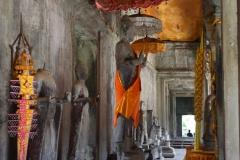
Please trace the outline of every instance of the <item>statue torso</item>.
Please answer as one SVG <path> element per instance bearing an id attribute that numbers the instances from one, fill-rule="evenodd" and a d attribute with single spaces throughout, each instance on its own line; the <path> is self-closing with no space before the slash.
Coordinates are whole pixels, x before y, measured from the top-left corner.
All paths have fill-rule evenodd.
<path id="1" fill-rule="evenodd" d="M 120 77 L 125 89 L 127 90 L 131 85 L 135 78 L 137 74 L 137 67 L 131 63 L 130 62 L 129 60 L 133 60 L 136 59 L 136 56 L 134 52 L 129 43 L 129 42 L 123 40 L 119 42 L 118 42 L 116 46 L 116 58 L 117 70 L 119 71 Z"/>
<path id="2" fill-rule="evenodd" d="M 73 86 L 72 91 L 73 98 L 76 98 L 74 99 L 79 98 L 88 97 L 89 95 L 88 90 L 86 86 L 86 85 L 79 81 L 76 81 Z"/>

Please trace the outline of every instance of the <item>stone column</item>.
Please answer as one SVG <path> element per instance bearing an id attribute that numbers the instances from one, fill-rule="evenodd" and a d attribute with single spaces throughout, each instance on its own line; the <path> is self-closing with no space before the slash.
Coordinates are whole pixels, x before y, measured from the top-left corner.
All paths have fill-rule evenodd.
<path id="1" fill-rule="evenodd" d="M 240 149 L 239 144 L 239 89 L 238 75 L 239 71 L 238 66 L 238 48 L 237 25 L 238 24 L 237 17 L 237 0 L 222 0 L 222 23 L 217 23 L 216 29 L 217 35 L 217 61 L 219 60 L 220 62 L 217 62 L 217 78 L 217 96 L 218 120 L 218 130 L 219 152 L 219 160 L 227 159 L 235 160 L 239 160 L 239 153 Z M 221 77 L 221 72 L 218 70 L 221 69 L 221 58 L 222 56 L 223 62 L 222 68 L 223 70 L 223 76 Z M 222 44 L 221 41 L 221 24 L 222 26 Z M 216 12 L 217 10 L 220 5 L 216 5 Z M 218 91 L 223 89 L 223 98 L 222 96 L 222 92 Z M 225 133 L 222 133 L 222 130 L 225 130 Z M 224 135 L 225 141 L 222 140 Z M 221 78 L 223 84 L 221 86 Z M 224 126 L 223 119 L 225 123 L 225 129 Z M 222 52 L 220 51 L 222 46 Z M 220 81 L 218 84 L 218 79 Z"/>
<path id="2" fill-rule="evenodd" d="M 216 93 L 217 113 L 217 131 L 218 151 L 218 159 L 220 160 L 224 160 L 225 158 L 225 141 L 224 132 L 225 128 L 224 113 L 223 90 L 224 92 L 223 84 L 224 80 L 223 79 L 223 56 L 221 36 L 221 25 L 220 23 L 216 23 L 216 48 Z M 215 18 L 220 18 L 221 20 L 221 4 L 220 0 L 212 0 L 212 3 L 214 7 L 215 11 Z"/>
<path id="3" fill-rule="evenodd" d="M 170 90 L 171 95 L 170 93 L 170 107 L 171 109 L 170 114 L 171 116 L 169 117 L 172 117 L 172 123 L 170 123 L 171 125 L 169 129 L 170 136 L 171 134 L 173 139 L 174 137 L 175 139 L 175 132 L 177 127 L 176 120 L 176 94 L 175 94 L 171 91 Z"/>

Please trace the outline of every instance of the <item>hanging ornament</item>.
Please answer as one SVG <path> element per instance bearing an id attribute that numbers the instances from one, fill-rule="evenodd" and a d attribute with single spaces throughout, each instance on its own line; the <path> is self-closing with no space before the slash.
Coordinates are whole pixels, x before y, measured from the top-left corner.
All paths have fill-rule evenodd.
<path id="1" fill-rule="evenodd" d="M 134 23 L 136 29 L 135 32 L 138 36 L 147 36 L 154 35 L 156 33 L 160 33 L 162 30 L 162 24 L 161 20 L 155 17 L 149 15 L 138 13 L 139 14 L 134 14 L 129 16 L 130 20 Z"/>
<path id="2" fill-rule="evenodd" d="M 97 7 L 98 8 L 105 11 L 113 11 L 122 10 L 126 10 L 131 8 L 132 9 L 136 9 L 141 7 L 142 8 L 146 8 L 152 5 L 153 6 L 159 5 L 162 1 L 166 1 L 164 0 L 95 0 L 95 3 Z"/>
<path id="3" fill-rule="evenodd" d="M 32 65 L 31 54 L 31 48 L 26 39 L 23 32 L 22 25 L 22 17 L 20 27 L 20 33 L 12 45 L 9 45 L 11 49 L 11 61 L 12 69 L 15 70 L 14 75 L 12 80 L 10 80 L 11 84 L 11 90 L 10 94 L 12 98 L 8 100 L 10 104 L 14 103 L 17 104 L 18 109 L 16 113 L 7 115 L 9 116 L 8 124 L 9 122 L 8 131 L 11 138 L 17 135 L 18 160 L 26 160 L 27 151 L 29 138 L 33 138 L 36 134 L 33 130 L 36 128 L 37 124 L 35 124 L 37 120 L 33 118 L 37 115 L 36 114 L 35 110 L 30 108 L 30 106 L 35 106 L 38 102 L 32 97 L 37 97 L 34 94 L 34 76 L 30 73 L 35 71 L 37 69 Z M 15 53 L 15 59 L 16 57 L 15 63 L 13 62 L 14 56 L 13 49 L 16 42 L 18 42 Z M 21 41 L 23 44 L 23 48 L 20 55 L 19 54 L 21 48 Z"/>

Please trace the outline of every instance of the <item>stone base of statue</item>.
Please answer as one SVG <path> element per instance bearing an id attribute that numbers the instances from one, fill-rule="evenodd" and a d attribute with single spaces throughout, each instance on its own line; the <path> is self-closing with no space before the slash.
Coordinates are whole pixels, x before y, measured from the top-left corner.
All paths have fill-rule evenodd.
<path id="1" fill-rule="evenodd" d="M 157 145 L 153 145 L 155 146 L 150 146 L 150 149 L 145 150 L 144 152 L 149 154 L 148 159 L 146 160 L 154 160 L 158 159 L 159 160 L 164 160 L 164 157 L 162 155 L 162 147 Z"/>
<path id="2" fill-rule="evenodd" d="M 120 160 L 146 160 L 146 159 L 148 156 L 148 154 L 146 154 L 139 148 L 137 148 L 129 152 L 126 152 L 124 157 L 122 157 L 124 158 Z"/>
<path id="3" fill-rule="evenodd" d="M 207 151 L 215 151 L 215 146 L 216 148 L 215 143 L 214 141 L 213 141 L 204 141 L 204 150 Z"/>
<path id="4" fill-rule="evenodd" d="M 160 144 L 162 147 L 162 156 L 166 158 L 174 158 L 175 156 L 175 149 L 171 147 L 170 146 L 170 137 L 168 133 L 167 129 L 163 129 L 162 132 L 163 130 L 162 136 L 163 134 L 162 141 L 161 140 Z"/>
<path id="5" fill-rule="evenodd" d="M 165 158 L 174 158 L 176 154 L 175 155 L 175 151 L 174 148 L 165 146 L 162 146 L 162 156 Z"/>
<path id="6" fill-rule="evenodd" d="M 145 160 L 146 155 L 145 154 L 141 148 L 137 147 L 138 146 L 133 144 L 135 143 L 131 143 L 132 141 L 132 137 L 125 137 L 125 141 L 128 143 L 126 143 L 127 145 L 125 149 L 125 152 L 124 159 L 121 160 Z"/>
<path id="7" fill-rule="evenodd" d="M 165 158 L 174 158 L 176 154 L 175 151 L 175 149 L 171 147 L 170 146 L 170 141 L 164 141 L 166 142 L 162 143 L 162 156 Z"/>
<path id="8" fill-rule="evenodd" d="M 126 135 L 124 142 L 122 143 L 117 143 L 117 160 L 146 160 L 148 156 L 147 153 L 144 153 L 143 149 L 138 146 L 134 144 L 133 139 L 132 137 L 127 137 Z"/>

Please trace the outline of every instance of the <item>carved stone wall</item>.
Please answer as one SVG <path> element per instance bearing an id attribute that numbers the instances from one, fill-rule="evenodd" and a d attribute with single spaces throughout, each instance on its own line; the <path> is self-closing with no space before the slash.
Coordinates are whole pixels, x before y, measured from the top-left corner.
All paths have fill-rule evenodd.
<path id="1" fill-rule="evenodd" d="M 108 154 L 115 152 L 114 134 L 113 119 L 115 104 L 115 89 L 114 85 L 115 73 L 116 68 L 115 65 L 115 45 L 119 39 L 117 32 L 116 22 L 119 14 L 105 13 L 100 11 L 96 9 L 94 5 L 90 5 L 88 2 L 80 0 L 76 0 L 76 3 L 74 7 L 74 20 L 73 36 L 73 65 L 79 60 L 83 61 L 87 64 L 89 71 L 89 78 L 86 82 L 89 92 L 90 97 L 94 97 L 100 92 L 100 101 L 97 108 L 95 107 L 90 108 L 90 130 L 91 132 L 89 140 L 89 144 L 93 149 L 94 159 L 107 159 Z"/>
<path id="2" fill-rule="evenodd" d="M 199 42 L 167 42 L 167 50 L 163 52 L 159 53 L 156 54 L 155 61 L 155 66 L 156 70 L 193 70 L 196 57 L 195 55 Z"/>
<path id="3" fill-rule="evenodd" d="M 176 100 L 177 105 L 176 108 L 176 114 L 180 115 L 193 114 L 193 108 L 194 110 L 193 104 L 194 106 L 193 99 L 194 101 L 193 97 L 177 97 Z"/>
<path id="4" fill-rule="evenodd" d="M 118 40 L 119 37 L 110 37 L 103 34 L 102 33 L 100 44 L 101 49 L 100 54 L 100 60 L 101 64 L 100 71 L 100 90 L 99 90 L 101 93 L 100 98 L 99 115 L 99 119 L 97 120 L 99 124 L 98 133 L 98 138 L 99 155 L 98 159 L 107 159 L 108 154 L 115 152 L 115 143 L 114 139 L 115 133 L 115 129 L 113 125 L 114 112 L 115 106 L 115 88 L 114 84 L 116 68 L 115 61 L 115 45 Z"/>
<path id="5" fill-rule="evenodd" d="M 157 71 L 150 66 L 150 64 L 143 68 L 141 70 L 141 75 L 140 73 L 141 81 L 141 87 L 142 89 L 141 94 L 140 101 L 144 101 L 147 108 L 147 110 L 154 110 L 153 115 L 156 115 L 156 81 L 156 75 Z"/>
<path id="6" fill-rule="evenodd" d="M 7 134 L 7 117 L 9 106 L 7 101 L 9 93 L 9 89 L 10 63 L 10 50 L 7 44 L 13 43 L 13 42 L 20 30 L 19 26 L 20 22 L 20 13 L 22 13 L 23 21 L 23 26 L 24 32 L 31 46 L 34 46 L 32 54 L 32 57 L 35 62 L 36 68 L 43 68 L 44 62 L 46 65 L 46 69 L 50 71 L 54 78 L 58 87 L 56 95 L 58 97 L 63 97 L 64 91 L 71 91 L 72 69 L 72 58 L 71 25 L 72 21 L 71 16 L 71 4 L 65 3 L 61 1 L 45 0 L 38 1 L 26 0 L 14 0 L 10 1 L 6 0 L 2 0 L 0 3 L 0 37 L 1 35 L 0 44 L 0 63 L 1 67 L 0 72 L 1 76 L 0 77 L 1 84 L 0 103 L 0 125 L 1 123 L 0 132 L 0 154 L 2 160 L 8 160 L 8 145 L 11 150 L 11 145 L 17 145 L 15 144 L 8 144 L 9 137 Z M 69 121 L 65 121 L 65 116 L 63 116 L 63 122 L 69 125 Z M 63 107 L 70 108 L 69 104 Z"/>
<path id="7" fill-rule="evenodd" d="M 46 68 L 54 77 L 57 87 L 57 97 L 62 97 L 62 93 L 66 91 L 71 91 L 72 83 L 75 79 L 73 67 L 79 59 L 83 60 L 88 66 L 91 77 L 89 79 L 87 83 L 91 98 L 100 92 L 100 102 L 98 107 L 93 113 L 91 118 L 92 126 L 92 135 L 90 144 L 96 147 L 94 150 L 97 159 L 107 159 L 108 154 L 115 152 L 115 144 L 114 140 L 115 130 L 113 126 L 113 119 L 115 104 L 115 90 L 114 83 L 116 67 L 115 64 L 115 45 L 119 40 L 116 23 L 120 17 L 118 13 L 105 13 L 98 10 L 86 1 L 78 0 L 67 0 L 63 1 L 47 0 L 40 1 L 22 0 L 16 0 L 10 1 L 4 0 L 0 2 L 0 36 L 2 37 L 0 41 L 0 63 L 1 67 L 0 72 L 2 76 L 0 76 L 1 85 L 0 102 L 0 155 L 6 159 L 2 160 L 8 160 L 8 144 L 9 137 L 6 133 L 7 129 L 8 100 L 10 72 L 10 50 L 8 46 L 18 34 L 19 30 L 20 12 L 22 12 L 24 29 L 26 36 L 29 40 L 30 45 L 34 46 L 33 53 L 33 57 L 37 68 L 42 68 L 45 62 Z M 65 159 L 68 151 L 70 116 L 71 105 L 69 103 L 63 107 L 63 111 L 58 150 L 58 159 Z M 150 66 L 142 70 L 143 89 L 142 94 L 143 99 L 147 99 L 147 105 L 151 108 L 155 108 L 155 71 Z M 149 60 L 150 65 L 154 64 L 154 57 L 150 55 Z"/>
<path id="8" fill-rule="evenodd" d="M 73 66 L 78 59 L 84 59 L 88 66 L 90 72 L 97 72 L 97 76 L 89 79 L 90 81 L 88 85 L 90 92 L 90 96 L 94 96 L 99 92 L 101 93 L 99 106 L 96 110 L 93 119 L 96 123 L 92 125 L 93 139 L 97 140 L 89 143 L 97 144 L 95 150 L 97 155 L 96 159 L 107 159 L 108 153 L 115 153 L 115 144 L 114 140 L 115 130 L 113 126 L 113 117 L 115 105 L 115 94 L 114 81 L 116 68 L 114 55 L 115 53 L 115 45 L 119 39 L 116 25 L 119 18 L 119 13 L 105 13 L 98 10 L 87 1 L 79 0 L 10 0 L 0 0 L 0 92 L 0 154 L 3 160 L 8 160 L 9 137 L 7 134 L 7 116 L 9 109 L 8 101 L 10 72 L 10 51 L 8 44 L 13 42 L 19 32 L 19 14 L 22 13 L 23 19 L 24 32 L 29 40 L 30 45 L 34 46 L 33 53 L 33 58 L 37 68 L 42 68 L 44 63 L 55 79 L 57 87 L 57 97 L 63 97 L 62 93 L 66 91 L 71 91 L 72 82 L 74 81 Z M 171 99 L 170 91 L 181 89 L 183 92 L 185 87 L 179 87 L 173 83 L 179 83 L 183 85 L 193 80 L 194 72 L 195 55 L 199 42 L 195 42 L 167 42 L 167 51 L 153 55 L 149 55 L 148 61 L 149 65 L 141 71 L 142 85 L 141 99 L 145 101 L 148 108 L 153 110 L 153 115 L 161 118 L 161 125 L 167 129 L 175 123 L 169 124 Z M 63 115 L 62 120 L 58 155 L 59 159 L 66 159 L 68 148 L 70 117 L 70 112 L 71 104 L 66 104 L 63 109 Z M 231 59 L 236 60 L 233 56 L 227 62 L 234 67 L 238 66 L 230 62 Z M 237 100 L 232 101 L 228 100 L 231 104 L 235 104 Z M 225 19 L 234 24 L 230 19 L 225 16 Z M 230 87 L 231 80 L 226 79 Z M 84 49 L 80 47 L 83 40 L 83 45 Z M 230 113 L 226 116 L 233 117 Z M 96 86 L 94 79 L 98 81 Z M 229 141 L 234 141 L 228 137 Z M 235 33 L 235 29 L 231 34 Z M 225 28 L 229 27 L 226 24 Z M 229 71 L 229 68 L 224 69 Z M 156 70 L 160 71 L 157 74 Z M 225 8 L 228 12 L 230 10 Z M 231 50 L 232 48 L 227 46 Z"/>
<path id="9" fill-rule="evenodd" d="M 100 74 L 96 75 L 99 77 L 99 89 L 96 89 L 96 84 L 91 88 L 95 87 L 95 91 L 101 91 L 100 104 L 101 108 L 99 117 L 95 116 L 98 120 L 94 121 L 101 124 L 97 137 L 93 134 L 92 138 L 100 142 L 99 146 L 101 154 L 100 159 L 106 159 L 107 155 L 115 150 L 113 138 L 114 132 L 112 119 L 115 102 L 114 88 L 115 68 L 115 58 L 114 60 L 115 45 L 118 40 L 115 24 L 116 23 L 117 14 L 99 12 L 94 5 L 90 5 L 88 1 L 78 0 L 67 0 L 63 1 L 49 0 L 14 0 L 10 1 L 6 0 L 0 1 L 0 58 L 0 82 L 0 138 L 0 154 L 3 160 L 8 160 L 8 146 L 17 144 L 8 144 L 9 138 L 7 134 L 7 116 L 9 109 L 8 101 L 10 72 L 10 51 L 8 44 L 12 43 L 19 32 L 20 12 L 23 16 L 23 21 L 24 31 L 29 41 L 30 45 L 34 46 L 32 57 L 37 68 L 43 68 L 44 63 L 56 81 L 57 89 L 56 97 L 63 97 L 64 91 L 71 91 L 74 70 L 73 67 L 77 59 L 76 55 L 80 46 L 78 42 L 80 38 L 86 42 L 89 40 L 93 43 L 95 55 L 99 57 L 99 61 L 101 61 L 101 67 L 97 66 L 97 58 L 92 54 L 85 56 L 79 56 L 82 58 L 93 58 L 95 64 L 91 65 L 92 61 L 86 60 L 89 68 L 94 67 L 98 69 Z M 68 148 L 69 137 L 70 115 L 71 103 L 63 106 L 63 111 L 61 127 L 61 131 L 59 139 L 59 148 L 58 159 L 66 159 Z M 85 53 L 92 50 L 80 51 Z M 97 128 L 97 123 L 92 126 Z M 95 72 L 93 69 L 89 72 Z M 100 38 L 98 33 L 101 33 Z M 97 79 L 96 77 L 91 79 Z"/>
<path id="10" fill-rule="evenodd" d="M 235 0 L 231 1 L 231 3 L 227 3 L 227 1 L 214 0 L 217 9 L 222 9 L 222 23 L 216 26 L 217 30 L 216 32 L 217 36 L 216 41 L 217 51 L 217 67 L 220 67 L 217 70 L 217 81 L 221 74 L 221 66 L 222 68 L 222 74 L 223 79 L 218 81 L 217 82 L 217 86 L 222 87 L 223 94 L 218 90 L 216 95 L 217 101 L 217 105 L 218 111 L 217 116 L 219 116 L 218 121 L 218 135 L 218 139 L 221 138 L 219 148 L 219 160 L 227 159 L 231 159 L 235 160 L 239 159 L 240 155 L 240 147 L 239 142 L 240 138 L 239 131 L 240 130 L 239 125 L 240 120 L 239 117 L 239 54 L 239 9 L 239 1 Z M 222 101 L 218 98 L 222 97 Z M 223 86 L 219 86 L 220 83 Z M 221 97 L 221 93 L 224 96 Z M 221 155 L 225 155 L 221 157 Z"/>
<path id="11" fill-rule="evenodd" d="M 185 96 L 190 95 L 191 97 L 194 89 L 193 87 L 194 81 L 194 72 L 190 71 L 162 71 L 157 73 L 157 95 L 156 108 L 157 116 L 161 118 L 160 119 L 161 126 L 169 131 L 169 134 L 172 134 L 173 131 L 176 127 L 176 99 L 177 95 L 174 95 L 177 93 L 182 95 L 180 96 Z"/>
<path id="12" fill-rule="evenodd" d="M 0 84 L 0 91 L 1 89 L 0 96 L 0 155 L 2 155 L 2 157 L 7 157 L 2 160 L 7 160 L 8 158 L 8 149 L 9 143 L 8 145 L 9 140 L 7 132 L 7 116 L 9 109 L 8 98 L 9 94 L 9 90 L 10 70 L 11 56 L 9 46 L 8 48 L 9 43 L 12 43 L 11 40 L 13 41 L 15 37 L 13 39 L 13 34 L 11 37 L 9 34 L 13 29 L 13 24 L 9 22 L 8 23 L 8 19 L 13 17 L 13 13 L 6 8 L 10 8 L 12 6 L 12 2 L 8 1 L 1 1 L 0 4 L 0 37 L 1 35 L 0 44 L 0 75 L 1 73 L 0 79 L 1 83 Z M 16 34 L 18 34 L 16 31 L 15 36 Z M 3 3 L 5 4 L 3 7 Z"/>
<path id="13" fill-rule="evenodd" d="M 182 136 L 182 120 L 181 122 L 182 115 L 186 115 L 189 114 L 193 115 L 194 113 L 194 98 L 192 97 L 176 97 L 176 105 L 177 103 L 176 110 L 176 116 L 178 120 L 177 121 L 177 136 Z"/>

